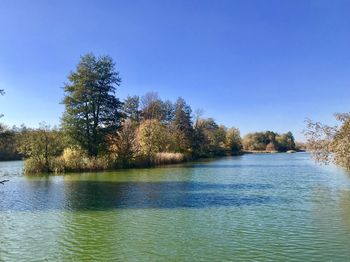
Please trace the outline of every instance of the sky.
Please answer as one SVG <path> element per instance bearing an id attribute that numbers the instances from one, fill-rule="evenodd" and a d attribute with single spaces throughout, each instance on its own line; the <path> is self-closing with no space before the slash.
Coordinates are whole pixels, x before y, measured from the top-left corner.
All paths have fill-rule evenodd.
<path id="1" fill-rule="evenodd" d="M 76 66 L 81 56 L 91 51 L 96 55 L 110 55 L 114 60 L 123 81 L 116 94 L 123 100 L 127 95 L 142 95 L 149 91 L 158 92 L 161 98 L 174 100 L 181 95 L 194 109 L 203 109 L 205 117 L 212 117 L 220 124 L 238 127 L 243 135 L 253 131 L 272 130 L 278 132 L 292 131 L 297 139 L 304 140 L 301 132 L 305 127 L 304 119 L 309 118 L 331 124 L 335 123 L 333 112 L 350 112 L 350 1 L 335 0 L 263 0 L 182 0 L 140 0 L 110 1 L 104 0 L 44 1 L 34 0 L 30 1 L 0 0 L 0 89 L 5 89 L 6 95 L 0 98 L 0 111 L 4 116 L 1 121 L 10 126 L 24 124 L 35 128 L 42 120 L 53 125 L 59 124 L 64 107 L 61 103 L 64 93 L 62 87 L 67 80 L 67 76 Z"/>

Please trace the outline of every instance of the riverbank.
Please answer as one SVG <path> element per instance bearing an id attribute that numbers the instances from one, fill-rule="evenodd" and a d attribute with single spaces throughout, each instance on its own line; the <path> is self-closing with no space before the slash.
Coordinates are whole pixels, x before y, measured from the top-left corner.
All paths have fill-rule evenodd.
<path id="1" fill-rule="evenodd" d="M 189 162 L 199 162 L 208 159 L 218 159 L 230 156 L 239 156 L 253 154 L 266 154 L 289 153 L 306 152 L 301 150 L 290 152 L 266 151 L 252 151 L 244 150 L 233 154 L 219 155 L 214 155 L 206 157 L 192 158 L 179 153 L 157 153 L 156 156 L 150 159 L 142 158 L 135 158 L 132 162 L 124 163 L 119 163 L 107 158 L 94 158 L 73 154 L 65 155 L 62 157 L 57 158 L 50 162 L 51 167 L 49 170 L 45 170 L 44 164 L 37 165 L 33 166 L 29 159 L 24 160 L 24 175 L 41 175 L 45 174 L 62 175 L 66 173 L 94 172 L 105 171 L 112 171 L 145 168 L 151 168 L 179 164 Z"/>

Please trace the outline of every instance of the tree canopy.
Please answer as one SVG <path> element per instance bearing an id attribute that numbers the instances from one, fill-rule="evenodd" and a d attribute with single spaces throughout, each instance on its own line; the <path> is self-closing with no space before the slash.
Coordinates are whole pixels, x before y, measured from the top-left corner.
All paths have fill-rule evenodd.
<path id="1" fill-rule="evenodd" d="M 65 107 L 65 111 L 62 120 L 63 127 L 71 141 L 87 151 L 90 156 L 96 156 L 102 151 L 106 150 L 106 136 L 114 132 L 120 127 L 121 119 L 121 108 L 122 104 L 115 95 L 117 87 L 121 84 L 121 79 L 113 61 L 109 56 L 96 57 L 92 54 L 88 54 L 82 57 L 75 71 L 70 73 L 68 78 L 69 82 L 64 87 L 65 96 L 63 100 Z"/>

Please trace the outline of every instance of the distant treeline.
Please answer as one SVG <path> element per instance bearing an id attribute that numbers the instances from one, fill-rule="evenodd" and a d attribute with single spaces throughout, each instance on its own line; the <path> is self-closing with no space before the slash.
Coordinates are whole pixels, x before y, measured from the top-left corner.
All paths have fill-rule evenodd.
<path id="1" fill-rule="evenodd" d="M 17 147 L 17 143 L 21 130 L 15 127 L 11 128 L 11 129 L 0 124 L 0 161 L 14 160 L 18 160 L 22 159 L 22 155 L 18 152 Z"/>
<path id="2" fill-rule="evenodd" d="M 50 172 L 61 172 L 108 169 L 159 164 L 177 163 L 185 160 L 206 157 L 241 154 L 243 150 L 274 151 L 284 151 L 296 149 L 294 138 L 291 132 L 280 135 L 271 131 L 248 134 L 242 139 L 238 129 L 217 124 L 212 118 L 203 118 L 200 112 L 193 113 L 192 109 L 183 98 L 179 98 L 174 102 L 167 100 L 163 100 L 155 93 L 151 92 L 141 97 L 137 96 L 128 96 L 123 102 L 116 97 L 116 89 L 121 83 L 121 79 L 113 61 L 109 56 L 96 57 L 92 54 L 88 54 L 82 57 L 75 71 L 68 76 L 68 83 L 64 86 L 65 95 L 62 102 L 65 106 L 60 127 L 50 127 L 43 122 L 37 130 L 23 127 L 10 129 L 3 127 L 0 133 L 0 156 L 2 160 L 25 158 L 25 171 L 29 173 Z"/>
<path id="3" fill-rule="evenodd" d="M 251 151 L 272 151 L 285 152 L 289 150 L 297 150 L 294 138 L 292 133 L 288 132 L 284 134 L 280 134 L 270 131 L 265 132 L 259 132 L 251 133 L 246 135 L 243 140 L 243 144 L 244 150 Z"/>

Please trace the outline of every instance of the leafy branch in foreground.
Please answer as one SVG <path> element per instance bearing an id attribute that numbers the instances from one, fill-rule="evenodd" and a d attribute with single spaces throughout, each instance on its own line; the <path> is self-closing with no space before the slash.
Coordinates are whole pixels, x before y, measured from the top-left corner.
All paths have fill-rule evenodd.
<path id="1" fill-rule="evenodd" d="M 303 131 L 307 139 L 307 148 L 312 154 L 312 155 L 316 161 L 326 164 L 333 163 L 349 169 L 350 167 L 350 113 L 345 113 L 341 114 L 337 113 L 335 116 L 337 120 L 342 123 L 338 126 L 330 126 L 323 124 L 319 122 L 314 122 L 309 119 L 306 120 L 307 126 L 306 130 Z"/>

